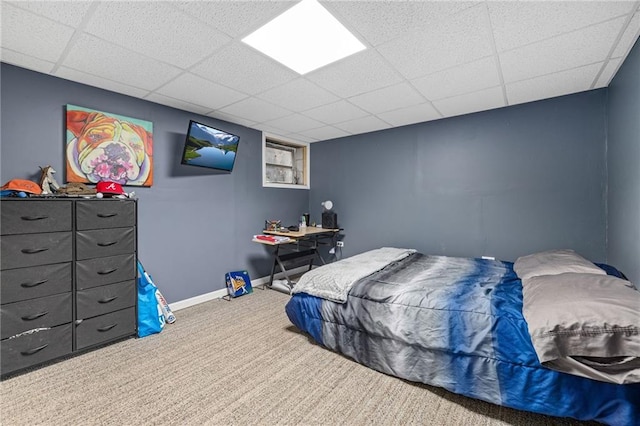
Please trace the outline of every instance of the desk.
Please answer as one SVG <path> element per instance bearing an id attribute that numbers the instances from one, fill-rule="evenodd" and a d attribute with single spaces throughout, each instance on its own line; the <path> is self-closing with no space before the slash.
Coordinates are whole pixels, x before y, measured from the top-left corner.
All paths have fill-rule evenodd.
<path id="1" fill-rule="evenodd" d="M 318 245 L 334 245 L 336 236 L 341 229 L 330 229 L 314 227 L 304 227 L 297 231 L 282 232 L 278 231 L 263 231 L 263 234 L 288 237 L 289 241 L 275 242 L 253 238 L 253 242 L 273 247 L 273 262 L 268 286 L 272 286 L 276 268 L 279 267 L 285 278 L 290 292 L 295 284 L 291 279 L 285 265 L 296 262 L 308 261 L 308 270 L 311 270 L 315 259 L 319 259 L 322 265 L 326 263 L 318 251 Z"/>

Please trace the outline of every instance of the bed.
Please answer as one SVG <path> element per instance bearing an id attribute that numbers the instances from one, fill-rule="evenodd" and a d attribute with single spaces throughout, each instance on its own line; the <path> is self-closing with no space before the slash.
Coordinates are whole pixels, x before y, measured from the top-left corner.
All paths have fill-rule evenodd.
<path id="1" fill-rule="evenodd" d="M 603 373 L 591 374 L 573 366 L 554 365 L 554 359 L 543 364 L 538 358 L 549 355 L 549 336 L 558 332 L 558 328 L 542 333 L 533 327 L 541 321 L 544 328 L 552 315 L 563 315 L 574 309 L 560 309 L 554 313 L 545 312 L 542 320 L 530 303 L 541 294 L 537 276 L 525 276 L 529 266 L 540 269 L 550 264 L 544 257 L 520 266 L 520 277 L 514 268 L 517 262 L 425 255 L 414 250 L 380 248 L 314 269 L 300 278 L 286 307 L 286 313 L 293 324 L 320 344 L 375 370 L 404 379 L 441 387 L 456 393 L 513 408 L 549 415 L 594 421 L 615 425 L 640 425 L 640 352 L 632 354 L 609 353 Z M 620 351 L 636 351 L 640 341 L 636 293 L 640 294 L 613 266 L 588 264 L 596 270 L 544 271 L 542 279 L 555 275 L 574 279 L 581 274 L 600 282 L 607 279 L 624 281 L 627 307 L 615 311 L 625 311 L 636 317 L 613 344 Z M 571 345 L 562 339 L 576 337 L 575 333 L 560 330 L 554 341 L 557 345 Z M 587 363 L 605 359 L 585 357 L 581 360 Z M 606 333 L 596 338 L 611 338 L 612 333 Z M 524 294 L 529 298 L 523 310 Z M 578 299 L 575 306 L 586 306 Z M 380 257 L 380 250 L 390 252 Z M 541 357 L 537 350 L 546 350 Z M 537 341 L 541 335 L 547 340 Z M 541 303 L 550 303 L 542 297 Z"/>

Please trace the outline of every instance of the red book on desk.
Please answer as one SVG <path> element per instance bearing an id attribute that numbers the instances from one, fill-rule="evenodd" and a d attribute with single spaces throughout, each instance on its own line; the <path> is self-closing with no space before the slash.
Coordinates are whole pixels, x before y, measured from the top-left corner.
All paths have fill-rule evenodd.
<path id="1" fill-rule="evenodd" d="M 256 235 L 253 237 L 259 240 L 265 241 L 273 243 L 276 243 L 288 241 L 291 239 L 288 237 L 272 235 Z"/>

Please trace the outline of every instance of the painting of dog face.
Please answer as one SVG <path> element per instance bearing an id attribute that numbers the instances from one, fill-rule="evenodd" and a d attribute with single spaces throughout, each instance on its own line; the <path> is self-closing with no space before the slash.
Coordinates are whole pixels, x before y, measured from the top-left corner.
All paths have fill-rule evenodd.
<path id="1" fill-rule="evenodd" d="M 66 109 L 66 182 L 96 183 L 102 181 L 112 181 L 122 185 L 143 186 L 151 186 L 153 181 L 153 123 L 151 122 L 67 104 Z"/>

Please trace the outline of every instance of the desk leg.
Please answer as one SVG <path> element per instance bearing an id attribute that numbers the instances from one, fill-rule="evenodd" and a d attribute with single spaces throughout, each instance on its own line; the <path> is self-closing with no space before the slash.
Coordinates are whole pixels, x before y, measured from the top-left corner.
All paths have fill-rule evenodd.
<path id="1" fill-rule="evenodd" d="M 324 259 L 323 259 L 318 250 L 318 246 L 317 239 L 316 239 L 312 248 L 313 251 L 317 257 L 320 261 L 323 266 L 325 263 Z M 309 266 L 308 271 L 312 269 L 314 261 L 314 258 L 312 257 L 309 262 Z"/>
<path id="2" fill-rule="evenodd" d="M 291 280 L 287 271 L 279 256 L 277 254 L 276 256 L 276 260 L 287 282 L 287 286 L 289 287 L 289 290 L 290 294 L 293 288 L 294 284 Z"/>
<path id="3" fill-rule="evenodd" d="M 319 259 L 321 263 L 321 265 L 325 265 L 326 263 L 322 256 L 320 254 L 318 248 L 319 243 L 318 242 L 318 237 L 317 237 L 313 240 L 313 244 L 312 248 Z M 311 270 L 313 264 L 313 260 L 312 258 L 309 270 Z"/>
<path id="4" fill-rule="evenodd" d="M 279 247 L 277 244 L 275 247 L 274 258 L 273 262 L 269 281 L 268 286 L 272 288 L 276 266 L 278 263 L 278 255 Z"/>
<path id="5" fill-rule="evenodd" d="M 274 260 L 272 266 L 268 287 L 273 288 L 273 282 L 275 274 L 276 266 L 278 266 L 283 274 L 287 282 L 287 286 L 290 294 L 294 285 L 290 278 L 288 273 L 280 257 L 279 251 L 280 245 L 275 245 Z"/>

